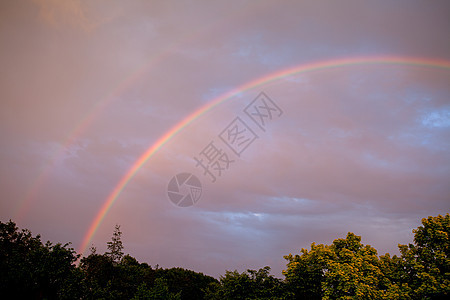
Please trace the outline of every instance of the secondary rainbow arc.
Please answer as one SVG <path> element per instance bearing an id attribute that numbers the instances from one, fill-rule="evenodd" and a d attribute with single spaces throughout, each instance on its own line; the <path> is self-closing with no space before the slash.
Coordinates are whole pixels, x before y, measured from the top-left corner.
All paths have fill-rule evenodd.
<path id="1" fill-rule="evenodd" d="M 263 85 L 292 75 L 325 69 L 341 67 L 345 66 L 371 64 L 386 64 L 416 66 L 420 66 L 446 69 L 450 69 L 450 61 L 442 59 L 411 57 L 384 56 L 341 58 L 298 65 L 277 71 L 248 82 L 228 92 L 217 97 L 206 104 L 200 107 L 171 128 L 149 147 L 133 164 L 119 181 L 102 204 L 99 210 L 84 236 L 79 249 L 79 253 L 83 254 L 86 250 L 93 237 L 110 209 L 128 183 L 142 166 L 166 143 L 184 128 L 202 115 L 229 99 L 238 94 Z"/>
<path id="2" fill-rule="evenodd" d="M 144 73 L 148 72 L 151 67 L 167 59 L 171 54 L 182 46 L 190 43 L 200 38 L 210 32 L 215 32 L 214 29 L 226 24 L 231 19 L 244 15 L 258 5 L 257 3 L 248 3 L 243 5 L 228 15 L 223 15 L 207 27 L 196 30 L 179 37 L 160 51 L 151 56 L 144 64 L 133 70 L 118 83 L 115 88 L 104 97 L 92 106 L 75 126 L 71 130 L 62 141 L 60 147 L 54 151 L 48 164 L 41 169 L 35 180 L 31 182 L 23 197 L 19 200 L 17 205 L 13 214 L 15 220 L 20 220 L 27 214 L 39 192 L 49 177 L 55 165 L 63 159 L 64 152 L 82 136 L 114 99 L 120 95 L 138 80 L 143 77 Z"/>

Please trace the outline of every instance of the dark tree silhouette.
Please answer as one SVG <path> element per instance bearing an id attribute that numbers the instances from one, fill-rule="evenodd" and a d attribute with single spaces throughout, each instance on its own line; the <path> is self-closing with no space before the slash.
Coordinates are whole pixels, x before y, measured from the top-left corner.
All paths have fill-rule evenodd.
<path id="1" fill-rule="evenodd" d="M 119 263 L 123 256 L 124 255 L 123 250 L 124 248 L 121 239 L 122 232 L 120 230 L 120 225 L 115 225 L 115 228 L 111 241 L 107 242 L 107 247 L 109 251 L 105 253 L 108 257 L 109 256 L 114 263 Z"/>
<path id="2" fill-rule="evenodd" d="M 413 244 L 399 246 L 401 256 L 385 254 L 379 257 L 373 247 L 361 243 L 361 237 L 349 232 L 345 238 L 335 239 L 331 245 L 311 244 L 311 250 L 301 249 L 300 254 L 284 256 L 287 262 L 284 280 L 273 277 L 268 266 L 258 270 L 236 271 L 227 271 L 219 280 L 203 274 L 181 268 L 152 268 L 148 263 L 141 263 L 129 255 L 124 255 L 120 227 L 116 224 L 111 241 L 107 243 L 108 252 L 99 255 L 94 247 L 89 256 L 81 258 L 79 266 L 74 265 L 80 256 L 67 244 L 42 243 L 39 235 L 33 236 L 28 229 L 19 230 L 14 222 L 0 223 L 0 298 L 6 299 L 211 299 L 353 299 L 448 299 L 450 294 L 450 215 L 422 218 L 422 225 L 415 229 Z"/>

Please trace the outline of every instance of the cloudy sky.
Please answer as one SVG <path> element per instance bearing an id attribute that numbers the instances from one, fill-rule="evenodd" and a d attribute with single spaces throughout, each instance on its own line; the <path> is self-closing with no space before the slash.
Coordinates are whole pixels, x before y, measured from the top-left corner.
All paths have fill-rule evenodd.
<path id="1" fill-rule="evenodd" d="M 226 271 L 272 266 L 273 274 L 280 277 L 285 264 L 283 256 L 309 247 L 312 242 L 328 244 L 350 231 L 362 236 L 362 241 L 385 253 L 397 254 L 397 244 L 412 242 L 411 230 L 420 224 L 420 218 L 450 211 L 450 3 L 446 1 L 136 1 L 21 0 L 0 2 L 0 221 L 11 220 L 52 242 L 72 242 L 73 247 L 82 252 L 84 243 L 104 251 L 116 224 L 121 224 L 125 251 L 140 260 L 163 267 L 179 266 L 218 277 Z M 202 184 L 201 198 L 191 207 L 180 207 L 171 202 L 167 193 L 169 181 L 178 173 L 194 174 Z M 152 145 L 157 150 L 142 164 L 136 163 Z M 177 133 L 156 148 L 170 130 Z M 178 190 L 183 196 L 190 193 L 186 183 Z M 133 166 L 139 166 L 132 177 L 124 177 Z M 102 217 L 101 210 L 108 201 L 110 205 Z M 218 104 L 206 111 L 211 102 Z"/>

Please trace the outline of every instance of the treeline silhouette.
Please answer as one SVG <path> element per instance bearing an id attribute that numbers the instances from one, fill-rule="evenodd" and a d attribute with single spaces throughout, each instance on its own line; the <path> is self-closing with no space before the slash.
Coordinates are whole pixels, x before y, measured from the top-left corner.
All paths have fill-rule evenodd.
<path id="1" fill-rule="evenodd" d="M 28 229 L 19 230 L 14 222 L 0 223 L 0 299 L 7 299 L 450 299 L 450 217 L 448 213 L 444 216 L 422 218 L 422 225 L 415 229 L 413 243 L 408 245 L 399 245 L 400 256 L 387 254 L 379 256 L 373 247 L 361 244 L 361 237 L 349 232 L 346 237 L 334 240 L 331 245 L 312 244 L 310 249 L 301 249 L 300 254 L 283 256 L 287 261 L 287 268 L 283 272 L 284 280 L 270 275 L 270 267 L 266 266 L 258 270 L 228 271 L 218 279 L 196 272 L 180 268 L 163 269 L 139 262 L 130 255 L 124 255 L 120 227 L 116 226 L 111 241 L 107 243 L 108 252 L 99 255 L 94 247 L 87 257 L 81 258 L 69 244 L 42 242 L 39 235 L 33 236 Z"/>

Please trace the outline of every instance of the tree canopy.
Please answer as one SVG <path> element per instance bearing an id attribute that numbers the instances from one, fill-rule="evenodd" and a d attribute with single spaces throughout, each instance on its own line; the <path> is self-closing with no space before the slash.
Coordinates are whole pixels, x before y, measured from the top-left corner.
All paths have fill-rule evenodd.
<path id="1" fill-rule="evenodd" d="M 120 227 L 116 224 L 111 241 L 107 243 L 107 252 L 99 255 L 94 247 L 88 256 L 81 258 L 69 244 L 42 242 L 39 235 L 33 236 L 28 229 L 19 230 L 14 222 L 0 223 L 0 293 L 4 299 L 414 299 L 448 299 L 450 292 L 450 215 L 422 218 L 422 225 L 413 230 L 414 238 L 409 245 L 398 245 L 400 256 L 387 254 L 379 256 L 376 249 L 361 242 L 361 237 L 349 232 L 345 238 L 336 239 L 329 245 L 311 243 L 310 249 L 301 249 L 299 254 L 283 256 L 287 262 L 283 280 L 270 275 L 270 267 L 266 266 L 258 270 L 228 271 L 218 279 L 196 272 L 180 268 L 165 269 L 138 262 L 133 256 L 124 255 Z"/>
<path id="2" fill-rule="evenodd" d="M 430 217 L 422 219 L 422 225 L 415 230 L 414 243 L 407 245 L 399 245 L 400 255 L 391 257 L 388 253 L 378 258 L 376 249 L 368 245 L 363 245 L 360 237 L 350 232 L 345 239 L 335 239 L 331 245 L 317 245 L 313 243 L 310 250 L 301 249 L 299 256 L 290 254 L 284 257 L 288 261 L 287 268 L 284 272 L 288 289 L 299 299 L 446 299 L 450 293 L 450 239 L 449 213 L 444 216 Z"/>

